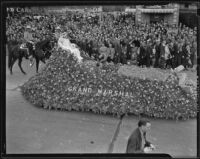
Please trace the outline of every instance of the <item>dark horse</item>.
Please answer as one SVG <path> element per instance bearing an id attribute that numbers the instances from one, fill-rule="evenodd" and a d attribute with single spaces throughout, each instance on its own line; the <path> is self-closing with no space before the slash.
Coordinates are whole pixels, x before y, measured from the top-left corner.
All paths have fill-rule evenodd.
<path id="1" fill-rule="evenodd" d="M 51 50 L 52 50 L 54 46 L 54 42 L 52 40 L 48 39 L 41 41 L 36 43 L 35 46 L 35 50 L 30 54 L 35 58 L 36 62 L 36 72 L 38 73 L 39 66 L 39 62 L 42 61 L 43 63 L 47 63 L 45 61 L 47 58 L 48 60 L 51 55 Z"/>
<path id="2" fill-rule="evenodd" d="M 23 69 L 21 65 L 23 57 L 27 59 L 29 59 L 30 54 L 33 52 L 33 45 L 30 43 L 27 44 L 27 49 L 28 47 L 29 53 L 26 49 L 22 49 L 20 46 L 22 45 L 20 43 L 14 40 L 10 40 L 9 42 L 8 40 L 8 67 L 10 70 L 10 74 L 13 74 L 12 70 L 13 66 L 17 59 L 18 59 L 18 65 L 20 69 L 23 74 L 26 74 Z"/>
<path id="3" fill-rule="evenodd" d="M 16 41 L 13 40 L 8 42 L 8 49 L 9 53 L 8 60 L 8 66 L 10 70 L 11 75 L 12 73 L 12 68 L 16 60 L 18 59 L 18 64 L 22 73 L 26 74 L 23 69 L 21 65 L 23 57 L 24 57 L 27 59 L 29 59 L 30 56 L 33 56 L 36 60 L 36 71 L 38 74 L 39 65 L 39 61 L 43 61 L 41 62 L 45 63 L 45 60 L 49 58 L 51 55 L 51 51 L 54 45 L 53 41 L 49 40 L 51 39 L 47 39 L 36 43 L 35 46 L 31 43 L 27 42 L 26 45 L 27 49 L 19 47 L 22 45 Z M 28 49 L 29 51 L 26 50 Z"/>

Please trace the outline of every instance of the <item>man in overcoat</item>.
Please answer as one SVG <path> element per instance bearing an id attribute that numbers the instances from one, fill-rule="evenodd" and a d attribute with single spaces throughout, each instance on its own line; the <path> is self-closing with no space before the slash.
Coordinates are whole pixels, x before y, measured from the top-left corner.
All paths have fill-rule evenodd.
<path id="1" fill-rule="evenodd" d="M 154 66 L 155 68 L 159 67 L 159 62 L 160 56 L 161 46 L 160 39 L 157 39 L 156 41 L 155 52 L 156 50 L 155 55 L 155 62 Z"/>
<path id="2" fill-rule="evenodd" d="M 138 66 L 142 66 L 142 68 L 145 64 L 146 66 L 146 43 L 144 42 L 142 42 L 140 46 L 140 49 L 138 57 Z"/>
<path id="3" fill-rule="evenodd" d="M 138 128 L 135 129 L 131 135 L 128 140 L 126 151 L 126 153 L 147 153 L 154 149 L 155 149 L 154 145 L 150 143 L 150 142 L 146 140 L 146 134 L 148 130 L 149 132 L 151 125 L 150 121 L 144 120 L 140 120 L 138 123 Z"/>

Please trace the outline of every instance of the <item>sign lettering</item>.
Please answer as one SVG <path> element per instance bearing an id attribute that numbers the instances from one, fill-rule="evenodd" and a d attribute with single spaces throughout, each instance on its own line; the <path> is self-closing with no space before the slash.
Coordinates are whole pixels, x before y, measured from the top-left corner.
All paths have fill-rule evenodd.
<path id="1" fill-rule="evenodd" d="M 83 88 L 75 86 L 69 86 L 67 89 L 67 91 L 72 92 L 79 94 L 83 94 L 82 95 L 86 94 L 90 93 L 88 94 L 93 94 L 97 96 L 114 96 L 121 97 L 119 96 L 127 98 L 133 97 L 133 92 L 127 91 L 122 91 L 122 90 L 120 91 L 108 89 L 94 89 L 85 87 Z"/>

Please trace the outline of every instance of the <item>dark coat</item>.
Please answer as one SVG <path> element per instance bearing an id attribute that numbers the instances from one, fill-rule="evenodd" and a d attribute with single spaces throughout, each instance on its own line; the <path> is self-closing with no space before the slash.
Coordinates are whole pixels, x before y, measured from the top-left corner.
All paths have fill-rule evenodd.
<path id="1" fill-rule="evenodd" d="M 128 140 L 126 151 L 126 153 L 143 153 L 145 152 L 141 149 L 142 139 L 141 133 L 138 127 L 131 135 Z M 146 132 L 144 135 L 145 141 L 145 146 L 143 147 L 149 147 L 151 143 L 146 140 Z"/>
<path id="2" fill-rule="evenodd" d="M 156 52 L 155 55 L 155 62 L 154 67 L 158 67 L 159 65 L 160 54 L 161 48 L 161 44 L 157 45 L 155 47 Z"/>
<path id="3" fill-rule="evenodd" d="M 172 54 L 174 55 L 173 64 L 173 66 L 174 68 L 179 66 L 181 63 L 181 55 L 180 57 L 181 53 L 180 51 L 179 53 L 179 47 L 177 43 L 175 43 L 173 49 L 174 50 Z"/>
<path id="4" fill-rule="evenodd" d="M 121 53 L 121 49 L 120 42 L 119 40 L 115 40 L 113 43 L 115 50 L 119 55 Z"/>
<path id="5" fill-rule="evenodd" d="M 114 47 L 115 51 L 115 55 L 114 59 L 116 60 L 114 60 L 116 64 L 117 63 L 120 62 L 121 54 L 122 54 L 122 50 L 120 45 L 120 41 L 116 39 L 114 40 L 112 41 L 114 42 L 111 41 Z"/>
<path id="6" fill-rule="evenodd" d="M 164 57 L 165 55 L 165 45 L 164 47 L 161 43 L 160 50 L 160 57 Z"/>
<path id="7" fill-rule="evenodd" d="M 140 47 L 140 41 L 136 40 L 134 40 L 133 43 L 134 43 L 136 47 Z"/>
<path id="8" fill-rule="evenodd" d="M 185 44 L 182 48 L 183 49 L 182 52 L 181 63 L 185 68 L 188 64 L 188 62 L 189 54 L 186 48 L 186 46 Z"/>
<path id="9" fill-rule="evenodd" d="M 156 52 L 155 55 L 156 59 L 159 59 L 160 58 L 161 44 L 157 45 L 155 47 Z"/>
<path id="10" fill-rule="evenodd" d="M 128 60 L 132 59 L 131 58 L 131 46 L 128 42 L 127 47 L 127 54 L 126 55 Z"/>
<path id="11" fill-rule="evenodd" d="M 138 56 L 138 58 L 139 66 L 146 65 L 146 50 L 142 45 L 140 48 L 140 52 Z"/>
<path id="12" fill-rule="evenodd" d="M 177 56 L 178 52 L 178 45 L 175 43 L 173 47 L 173 53 L 172 54 L 174 57 Z"/>
<path id="13" fill-rule="evenodd" d="M 140 51 L 139 55 L 140 59 L 144 59 L 146 56 L 146 49 L 144 47 L 140 47 Z"/>
<path id="14" fill-rule="evenodd" d="M 153 53 L 152 48 L 151 46 L 147 46 L 146 53 L 146 66 L 149 67 L 150 67 L 151 61 L 151 57 Z"/>
<path id="15" fill-rule="evenodd" d="M 84 41 L 82 44 L 82 48 L 86 53 L 87 49 L 87 41 Z"/>

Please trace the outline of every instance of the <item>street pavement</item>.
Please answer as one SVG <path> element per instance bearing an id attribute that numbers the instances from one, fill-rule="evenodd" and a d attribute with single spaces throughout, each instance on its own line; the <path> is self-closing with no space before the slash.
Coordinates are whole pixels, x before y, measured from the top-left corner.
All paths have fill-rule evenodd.
<path id="1" fill-rule="evenodd" d="M 147 140 L 151 142 L 156 146 L 156 151 L 155 149 L 154 153 L 166 153 L 171 155 L 172 156 L 177 157 L 194 156 L 197 152 L 197 129 L 197 125 L 196 120 L 182 121 L 165 120 L 161 119 L 156 119 L 148 118 L 151 122 L 151 129 L 149 133 L 147 133 Z M 118 140 L 115 143 L 115 148 L 113 152 L 113 153 L 124 152 L 126 148 L 125 146 L 128 139 L 133 130 L 133 129 L 137 127 L 137 117 L 129 116 L 124 118 L 121 127 L 120 132 L 118 136 Z"/>
<path id="2" fill-rule="evenodd" d="M 51 110 L 47 110 L 33 106 L 25 100 L 21 94 L 20 89 L 16 89 L 31 77 L 35 75 L 35 65 L 30 68 L 28 60 L 23 60 L 23 67 L 27 75 L 22 74 L 17 64 L 14 65 L 13 74 L 11 75 L 6 65 L 6 145 L 7 154 L 48 153 L 125 153 L 126 146 L 128 138 L 134 129 L 137 127 L 138 117 L 134 116 L 124 117 L 118 130 L 120 119 L 109 115 L 100 115 L 89 112 L 67 112 Z M 196 156 L 197 150 L 196 146 L 197 132 L 197 125 L 196 120 L 182 121 L 178 121 L 155 119 L 148 119 L 151 121 L 152 125 L 151 131 L 147 134 L 147 139 L 157 146 L 155 153 L 167 153 L 175 157 L 179 157 Z M 41 64 L 40 69 L 44 68 L 44 64 Z"/>

